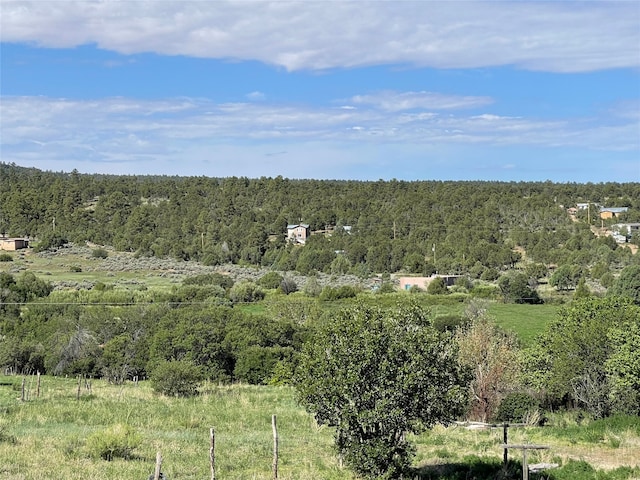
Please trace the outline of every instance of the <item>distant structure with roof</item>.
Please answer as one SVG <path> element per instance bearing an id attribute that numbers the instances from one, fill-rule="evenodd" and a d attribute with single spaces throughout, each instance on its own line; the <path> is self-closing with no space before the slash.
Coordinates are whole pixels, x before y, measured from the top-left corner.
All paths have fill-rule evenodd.
<path id="1" fill-rule="evenodd" d="M 29 240 L 24 238 L 16 238 L 0 237 L 0 250 L 11 251 L 16 251 L 16 250 L 28 248 L 29 244 Z"/>
<path id="2" fill-rule="evenodd" d="M 293 243 L 296 243 L 304 245 L 306 243 L 306 239 L 310 236 L 310 224 L 291 224 L 287 225 L 287 240 Z"/>

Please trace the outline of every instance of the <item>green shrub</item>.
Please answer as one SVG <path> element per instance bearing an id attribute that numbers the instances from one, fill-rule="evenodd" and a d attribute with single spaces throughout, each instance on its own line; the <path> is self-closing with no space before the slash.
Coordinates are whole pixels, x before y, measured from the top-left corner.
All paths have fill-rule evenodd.
<path id="1" fill-rule="evenodd" d="M 284 277 L 279 286 L 279 290 L 286 295 L 288 295 L 297 291 L 298 289 L 297 283 L 291 278 L 289 277 Z"/>
<path id="2" fill-rule="evenodd" d="M 457 315 L 452 314 L 450 315 L 445 315 L 436 317 L 433 322 L 433 327 L 442 332 L 447 331 L 454 331 L 459 327 L 465 324 L 466 320 L 464 317 Z"/>
<path id="3" fill-rule="evenodd" d="M 265 296 L 265 291 L 253 282 L 249 281 L 242 281 L 233 285 L 229 292 L 229 298 L 235 303 L 248 303 L 262 300 Z"/>
<path id="4" fill-rule="evenodd" d="M 377 289 L 376 293 L 381 294 L 395 293 L 396 289 L 395 290 L 394 284 L 389 281 L 383 281 L 379 288 Z"/>
<path id="5" fill-rule="evenodd" d="M 10 254 L 6 253 L 2 253 L 1 255 L 0 253 L 0 262 L 12 262 L 13 260 L 12 256 Z"/>
<path id="6" fill-rule="evenodd" d="M 185 397 L 193 396 L 197 395 L 200 383 L 203 379 L 203 373 L 199 367 L 188 361 L 181 360 L 179 361 L 164 361 L 158 364 L 152 371 L 150 377 L 153 389 L 157 392 L 168 396 Z"/>
<path id="7" fill-rule="evenodd" d="M 120 458 L 127 459 L 131 458 L 134 449 L 142 443 L 140 435 L 130 426 L 126 424 L 116 424 L 104 430 L 95 432 L 87 440 L 87 447 L 90 455 L 96 457 L 109 461 L 115 458 Z"/>
<path id="8" fill-rule="evenodd" d="M 277 289 L 280 287 L 281 283 L 284 279 L 281 275 L 276 272 L 272 271 L 262 276 L 257 282 L 258 285 L 264 288 L 271 289 Z"/>
<path id="9" fill-rule="evenodd" d="M 70 265 L 70 271 L 76 273 L 82 272 L 82 268 L 81 267 L 76 265 L 72 265 L 71 267 Z"/>
<path id="10" fill-rule="evenodd" d="M 355 298 L 360 290 L 354 286 L 344 285 L 337 288 L 333 287 L 325 287 L 320 295 L 320 300 L 325 301 L 332 301 L 342 299 L 351 298 Z"/>
<path id="11" fill-rule="evenodd" d="M 291 360 L 293 356 L 293 349 L 289 347 L 272 347 L 250 346 L 239 353 L 237 359 L 234 371 L 234 376 L 238 379 L 253 384 L 268 384 L 274 376 L 276 365 L 280 364 L 281 369 L 286 363 L 291 364 Z"/>
<path id="12" fill-rule="evenodd" d="M 94 284 L 92 289 L 98 291 L 102 292 L 104 291 L 113 290 L 114 286 L 111 284 L 106 284 L 102 282 L 99 281 Z"/>
<path id="13" fill-rule="evenodd" d="M 539 402 L 529 394 L 522 392 L 515 392 L 507 395 L 501 402 L 498 408 L 494 419 L 499 422 L 520 422 L 524 421 L 528 414 L 535 410 L 539 407 Z"/>
<path id="14" fill-rule="evenodd" d="M 477 298 L 494 299 L 499 295 L 500 290 L 496 285 L 488 284 L 475 284 L 470 293 L 472 296 Z"/>
<path id="15" fill-rule="evenodd" d="M 92 256 L 93 258 L 97 258 L 104 259 L 108 257 L 108 252 L 103 248 L 98 248 L 93 250 L 92 251 Z"/>
<path id="16" fill-rule="evenodd" d="M 175 300 L 182 302 L 202 302 L 218 298 L 225 298 L 226 294 L 224 288 L 218 285 L 206 285 L 202 286 L 198 285 L 185 285 L 175 290 Z"/>
<path id="17" fill-rule="evenodd" d="M 308 278 L 304 286 L 303 291 L 307 296 L 313 297 L 317 297 L 322 293 L 322 288 L 319 283 L 316 277 L 308 277 Z"/>
<path id="18" fill-rule="evenodd" d="M 427 293 L 432 295 L 436 295 L 447 294 L 448 292 L 447 286 L 444 279 L 441 277 L 437 277 L 431 280 L 427 286 Z"/>
<path id="19" fill-rule="evenodd" d="M 494 268 L 486 268 L 482 273 L 480 277 L 481 280 L 488 281 L 494 281 L 498 279 L 500 275 L 498 271 Z"/>

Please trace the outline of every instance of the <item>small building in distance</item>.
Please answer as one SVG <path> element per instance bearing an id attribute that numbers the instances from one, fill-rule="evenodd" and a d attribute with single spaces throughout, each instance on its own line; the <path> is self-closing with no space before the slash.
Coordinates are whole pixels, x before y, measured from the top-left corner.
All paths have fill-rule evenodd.
<path id="1" fill-rule="evenodd" d="M 287 240 L 294 243 L 305 244 L 307 239 L 310 234 L 310 226 L 307 224 L 288 224 L 287 227 Z"/>
<path id="2" fill-rule="evenodd" d="M 601 219 L 607 219 L 614 218 L 618 216 L 622 213 L 626 213 L 628 211 L 628 207 L 600 207 L 599 213 Z"/>
<path id="3" fill-rule="evenodd" d="M 11 251 L 15 251 L 21 249 L 28 248 L 29 244 L 28 239 L 22 238 L 16 238 L 0 237 L 0 250 Z"/>
<path id="4" fill-rule="evenodd" d="M 437 274 L 427 277 L 398 277 L 399 287 L 402 290 L 408 290 L 415 286 L 416 287 L 421 289 L 426 290 L 429 284 L 436 278 L 442 278 L 444 281 L 447 287 L 455 285 L 455 281 L 462 275 L 442 275 Z"/>
<path id="5" fill-rule="evenodd" d="M 615 224 L 610 227 L 611 230 L 614 234 L 614 238 L 620 243 L 624 243 L 629 239 L 635 234 L 640 232 L 640 223 L 622 223 L 618 224 Z"/>

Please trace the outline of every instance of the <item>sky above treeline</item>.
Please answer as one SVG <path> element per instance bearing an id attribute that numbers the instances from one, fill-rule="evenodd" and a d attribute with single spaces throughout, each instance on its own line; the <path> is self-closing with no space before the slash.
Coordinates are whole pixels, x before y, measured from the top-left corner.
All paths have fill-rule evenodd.
<path id="1" fill-rule="evenodd" d="M 0 88 L 0 161 L 54 171 L 143 175 L 150 174 L 219 177 L 238 176 L 328 179 L 475 180 L 576 182 L 640 181 L 640 1 L 296 1 L 50 1 L 0 0 L 1 77 Z"/>

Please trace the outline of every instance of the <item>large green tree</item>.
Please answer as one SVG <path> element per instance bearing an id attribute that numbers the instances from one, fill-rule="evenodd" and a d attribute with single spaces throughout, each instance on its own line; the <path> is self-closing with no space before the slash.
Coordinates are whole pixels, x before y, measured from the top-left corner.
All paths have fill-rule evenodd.
<path id="1" fill-rule="evenodd" d="M 335 440 L 338 452 L 357 474 L 366 478 L 396 478 L 409 467 L 413 449 L 404 436 L 409 432 L 417 433 L 438 423 L 453 420 L 461 413 L 466 402 L 466 371 L 458 362 L 456 346 L 451 337 L 434 329 L 424 310 L 414 306 L 404 307 L 387 311 L 359 304 L 337 314 L 317 331 L 312 340 L 306 343 L 298 370 L 296 383 L 300 401 L 319 423 L 336 427 Z"/>

